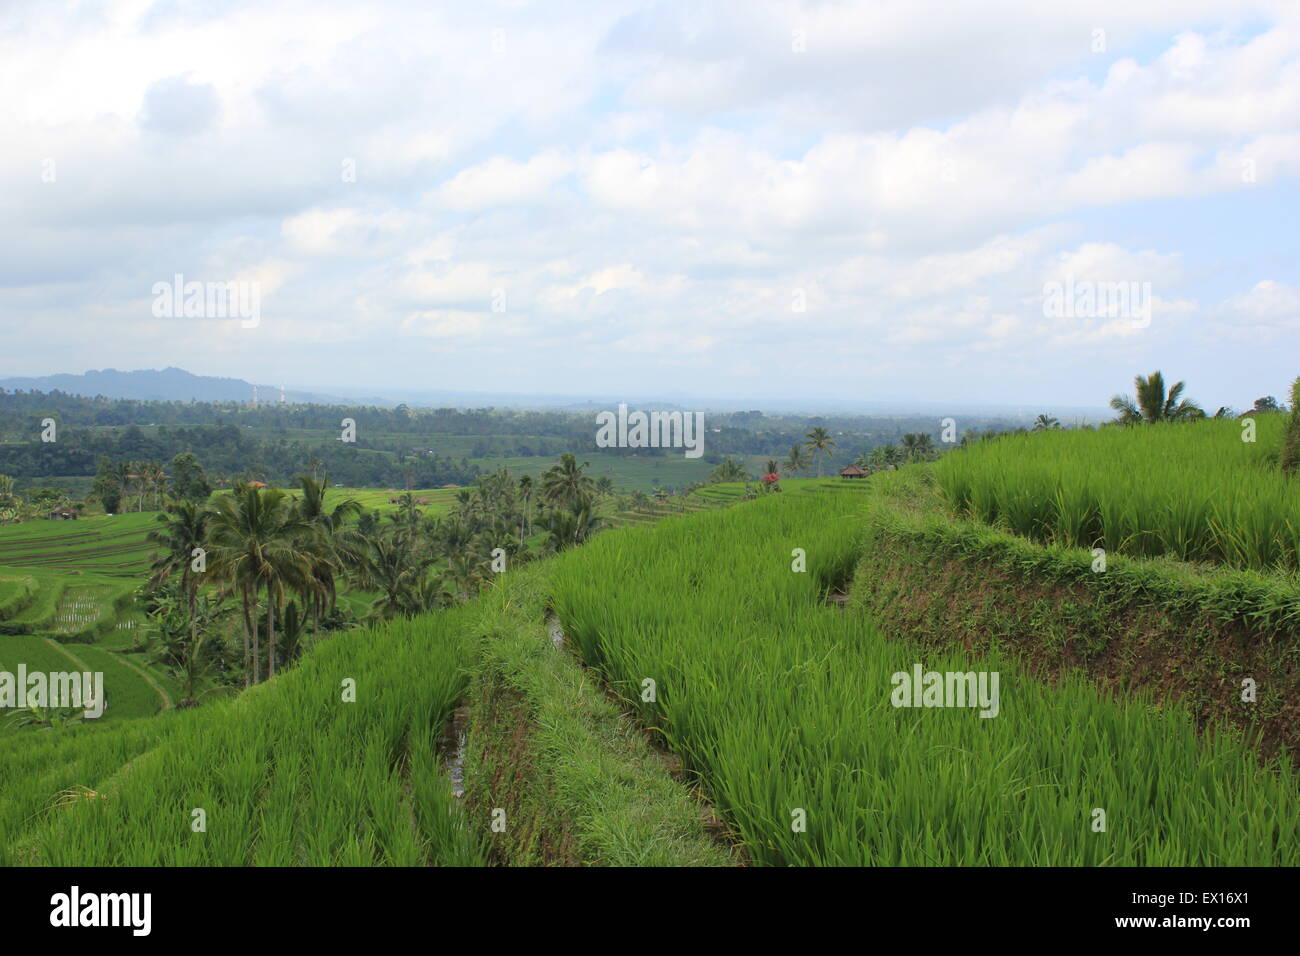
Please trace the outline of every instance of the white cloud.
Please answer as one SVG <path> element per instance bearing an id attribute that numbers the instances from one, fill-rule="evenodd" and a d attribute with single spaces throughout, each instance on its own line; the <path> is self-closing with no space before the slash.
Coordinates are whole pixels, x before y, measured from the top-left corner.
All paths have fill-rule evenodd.
<path id="1" fill-rule="evenodd" d="M 1300 330 L 1300 285 L 1293 285 L 1269 279 L 1260 281 L 1247 291 L 1231 297 L 1224 304 L 1224 310 L 1235 322 L 1244 325 Z"/>
<path id="2" fill-rule="evenodd" d="M 1140 348 L 1203 348 L 1210 329 L 1294 331 L 1299 275 L 1280 264 L 1295 245 L 1275 223 L 1277 259 L 1260 268 L 1270 278 L 1243 292 L 1232 236 L 1186 212 L 1217 198 L 1293 197 L 1300 170 L 1300 13 L 1274 0 L 1100 0 L 1086 8 L 1012 0 L 984 3 L 682 2 L 434 7 L 388 0 L 359 7 L 285 1 L 200 7 L 119 0 L 86 7 L 23 2 L 0 14 L 0 134 L 0 306 L 15 371 L 56 371 L 50 365 L 193 364 L 236 354 L 243 375 L 336 379 L 368 361 L 394 383 L 425 384 L 420 349 L 468 348 L 520 388 L 552 385 L 570 369 L 642 390 L 703 379 L 725 391 L 729 376 L 841 389 L 869 366 L 900 380 L 978 351 L 990 395 L 1022 372 L 1032 349 L 1090 349 L 1127 362 Z M 275 316 L 255 337 L 228 334 L 138 321 L 149 284 L 179 271 L 215 279 L 260 275 Z M 1055 326 L 1043 320 L 1043 284 L 1065 278 L 1151 282 L 1153 323 L 1146 328 L 1100 319 Z M 1184 217 L 1186 236 L 1157 228 L 1168 209 Z M 1108 53 L 1091 53 L 1092 29 L 1106 26 Z M 82 326 L 107 332 L 95 346 L 76 345 Z M 792 50 L 793 30 L 804 31 L 806 53 Z M 1077 367 L 1065 356 L 1053 367 L 1068 377 Z M 56 163 L 56 180 L 42 181 L 45 160 Z M 697 379 L 664 377 L 688 364 Z M 808 353 L 835 354 L 822 370 Z"/>
<path id="3" fill-rule="evenodd" d="M 557 151 L 549 150 L 522 163 L 503 157 L 496 157 L 486 162 L 462 170 L 435 190 L 434 196 L 438 204 L 450 209 L 463 211 L 481 209 L 493 206 L 543 202 L 556 181 L 572 170 L 573 163 Z"/>

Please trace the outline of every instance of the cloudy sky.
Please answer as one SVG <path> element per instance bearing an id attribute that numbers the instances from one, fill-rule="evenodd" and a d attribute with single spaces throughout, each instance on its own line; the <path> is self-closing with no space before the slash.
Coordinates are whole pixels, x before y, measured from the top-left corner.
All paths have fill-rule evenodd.
<path id="1" fill-rule="evenodd" d="M 0 19 L 0 376 L 169 366 L 317 390 L 415 388 L 635 396 L 907 399 L 1095 406 L 1159 366 L 1211 408 L 1284 392 L 1300 369 L 1300 8 L 1289 0 L 1045 0 L 797 2 L 292 2 L 4 0 Z M 155 315 L 155 284 L 184 281 L 256 283 L 260 321 Z M 1129 311 L 1045 308 L 1046 293 L 1065 286 L 1136 292 Z"/>

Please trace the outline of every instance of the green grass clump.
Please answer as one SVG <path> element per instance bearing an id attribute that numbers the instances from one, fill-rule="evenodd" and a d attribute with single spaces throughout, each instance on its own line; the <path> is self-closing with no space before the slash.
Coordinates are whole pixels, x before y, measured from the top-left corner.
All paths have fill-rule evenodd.
<path id="1" fill-rule="evenodd" d="M 1142 557 L 1167 555 L 1188 561 L 1213 562 L 1257 570 L 1300 569 L 1300 483 L 1284 474 L 1278 462 L 1287 418 L 1280 414 L 1255 414 L 1255 442 L 1243 441 L 1244 423 L 1229 419 L 1082 430 L 1059 430 L 1002 436 L 947 455 L 935 466 L 936 477 L 954 511 L 1036 540 L 1074 547 L 1096 547 Z"/>
<path id="2" fill-rule="evenodd" d="M 52 731 L 25 732 L 4 739 L 5 760 L 0 761 L 0 867 L 38 862 L 39 848 L 33 837 L 37 830 L 68 812 L 74 812 L 79 802 L 96 798 L 112 778 L 143 754 L 153 750 L 174 733 L 191 725 L 202 712 L 191 711 L 158 719 L 109 724 L 97 720 Z"/>
<path id="3" fill-rule="evenodd" d="M 553 581 L 553 605 L 580 651 L 702 779 L 715 804 L 740 833 L 754 862 L 776 865 L 1294 865 L 1300 861 L 1300 798 L 1289 762 L 1261 769 L 1254 753 L 1228 732 L 1203 741 L 1181 707 L 1115 702 L 1079 680 L 1050 685 L 1028 678 L 1004 659 L 927 651 L 885 639 L 863 613 L 825 607 L 823 593 L 850 577 L 867 496 L 845 491 L 812 495 L 774 495 L 750 504 L 602 536 L 562 559 Z M 971 709 L 905 709 L 891 706 L 892 677 L 919 662 L 928 670 L 1000 672 L 1001 713 L 983 720 Z M 806 573 L 791 570 L 795 548 L 806 553 Z M 657 701 L 642 700 L 645 679 L 655 681 Z M 1106 831 L 1092 830 L 1097 808 L 1106 811 Z M 806 815 L 807 832 L 795 832 L 797 810 Z"/>

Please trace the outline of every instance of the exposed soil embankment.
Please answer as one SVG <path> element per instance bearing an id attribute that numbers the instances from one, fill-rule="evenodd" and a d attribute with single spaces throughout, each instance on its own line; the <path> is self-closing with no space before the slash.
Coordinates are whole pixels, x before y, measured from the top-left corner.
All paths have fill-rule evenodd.
<path id="1" fill-rule="evenodd" d="M 918 497 L 883 495 L 869 522 L 867 539 L 852 590 L 852 601 L 866 607 L 886 633 L 938 648 L 959 645 L 975 652 L 996 647 L 1013 655 L 1037 675 L 1053 678 L 1072 670 L 1083 673 L 1099 686 L 1119 694 L 1142 691 L 1157 700 L 1176 698 L 1190 707 L 1203 733 L 1222 726 L 1237 728 L 1267 757 L 1286 747 L 1294 760 L 1300 756 L 1300 588 L 1286 579 L 1161 561 L 1135 562 L 1111 555 L 1102 571 L 1089 552 L 1039 546 L 996 530 L 945 516 L 932 497 L 927 507 L 917 507 Z"/>

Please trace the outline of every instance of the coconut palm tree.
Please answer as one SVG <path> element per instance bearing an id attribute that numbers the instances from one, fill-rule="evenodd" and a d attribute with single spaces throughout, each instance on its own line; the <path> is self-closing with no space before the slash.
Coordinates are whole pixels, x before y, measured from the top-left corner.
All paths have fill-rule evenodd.
<path id="1" fill-rule="evenodd" d="M 480 584 L 484 579 L 481 562 L 473 555 L 465 551 L 461 551 L 449 556 L 445 577 L 454 585 L 456 599 L 463 602 L 468 600 L 476 585 Z"/>
<path id="2" fill-rule="evenodd" d="M 1036 418 L 1033 427 L 1033 431 L 1037 431 L 1060 428 L 1060 424 L 1057 418 L 1043 414 L 1039 414 Z"/>
<path id="3" fill-rule="evenodd" d="M 224 612 L 224 597 L 211 598 L 204 595 L 188 607 L 185 596 L 176 594 L 175 585 L 163 589 L 150 616 L 157 632 L 148 645 L 152 661 L 165 667 L 177 681 L 181 690 L 180 708 L 196 706 L 201 696 L 200 688 L 209 683 L 214 661 L 203 652 L 212 625 Z"/>
<path id="4" fill-rule="evenodd" d="M 240 593 L 243 608 L 245 633 L 245 686 L 248 686 L 250 665 L 252 683 L 258 683 L 260 675 L 260 648 L 256 605 L 259 591 L 265 590 L 267 603 L 267 634 L 269 650 L 269 678 L 275 675 L 275 611 L 282 604 L 286 588 L 310 586 L 314 545 L 309 543 L 314 529 L 301 517 L 290 498 L 282 490 L 246 484 L 215 500 L 209 524 L 212 569 Z"/>
<path id="5" fill-rule="evenodd" d="M 563 453 L 558 464 L 550 469 L 542 476 L 541 495 L 544 500 L 554 505 L 572 508 L 584 498 L 591 496 L 594 490 L 594 481 L 583 471 L 590 466 L 588 462 L 579 466 L 573 453 Z"/>
<path id="6" fill-rule="evenodd" d="M 119 507 L 124 512 L 129 512 L 129 504 L 130 498 L 133 493 L 132 486 L 132 466 L 130 462 L 124 461 L 112 464 L 107 470 L 106 480 L 117 487 L 120 493 L 121 501 Z"/>
<path id="7" fill-rule="evenodd" d="M 390 617 L 405 613 L 411 602 L 411 594 L 422 589 L 432 559 L 427 555 L 417 554 L 410 536 L 391 532 L 369 540 L 356 571 L 357 582 L 361 587 L 382 592 L 378 611 L 382 617 Z"/>
<path id="8" fill-rule="evenodd" d="M 819 426 L 812 429 L 806 436 L 805 447 L 810 451 L 818 466 L 818 478 L 822 477 L 822 471 L 820 454 L 824 454 L 826 458 L 832 457 L 836 444 L 824 427 Z"/>
<path id="9" fill-rule="evenodd" d="M 121 474 L 124 496 L 135 496 L 137 500 L 137 511 L 143 511 L 143 501 L 146 485 L 143 474 L 144 462 L 128 461 L 120 466 L 122 470 Z"/>
<path id="10" fill-rule="evenodd" d="M 792 446 L 785 463 L 787 470 L 792 474 L 802 473 L 810 467 L 810 458 L 805 452 L 803 446 L 796 444 Z"/>
<path id="11" fill-rule="evenodd" d="M 415 497 L 409 490 L 398 497 L 398 508 L 393 520 L 402 525 L 407 534 L 413 534 L 419 524 L 422 513 L 417 509 Z"/>
<path id="12" fill-rule="evenodd" d="M 1136 401 L 1128 395 L 1115 395 L 1110 401 L 1110 407 L 1119 413 L 1118 421 L 1123 424 L 1152 423 L 1170 421 L 1186 421 L 1205 417 L 1205 411 L 1192 401 L 1181 398 L 1186 384 L 1180 380 L 1166 391 L 1165 381 L 1161 372 L 1157 370 L 1149 376 L 1137 375 L 1135 379 Z"/>
<path id="13" fill-rule="evenodd" d="M 933 443 L 930 435 L 923 433 L 910 433 L 902 436 L 901 442 L 905 461 L 922 461 L 929 457 L 933 449 Z"/>
<path id="14" fill-rule="evenodd" d="M 166 489 L 167 474 L 161 463 L 156 461 L 152 461 L 145 464 L 143 473 L 150 492 L 154 500 L 154 508 L 161 508 L 161 501 Z"/>
<path id="15" fill-rule="evenodd" d="M 571 509 L 554 509 L 538 524 L 549 533 L 547 545 L 549 549 L 557 552 L 576 545 L 580 545 L 605 526 L 605 521 L 596 514 L 593 502 L 587 498 L 583 498 Z"/>
<path id="16" fill-rule="evenodd" d="M 529 475 L 524 475 L 519 479 L 518 484 L 519 495 L 522 502 L 521 525 L 521 532 L 520 541 L 522 545 L 529 532 L 529 525 L 531 517 L 531 504 L 535 489 L 533 479 Z"/>
<path id="17" fill-rule="evenodd" d="M 151 567 L 151 584 L 159 586 L 178 570 L 181 575 L 181 586 L 190 614 L 194 613 L 198 582 L 193 566 L 195 550 L 205 548 L 212 511 L 206 505 L 191 501 L 181 501 L 170 510 L 159 513 L 155 519 L 157 527 L 148 533 L 147 539 L 161 548 Z"/>
<path id="18" fill-rule="evenodd" d="M 351 521 L 359 517 L 363 509 L 355 499 L 347 498 L 327 511 L 325 501 L 329 485 L 328 473 L 319 480 L 307 475 L 298 476 L 302 494 L 295 506 L 299 517 L 317 532 L 319 546 L 312 554 L 312 577 L 316 585 L 308 599 L 313 621 L 318 620 L 321 615 L 333 611 L 337 602 L 337 576 L 347 564 L 356 560 L 365 546 L 360 534 L 349 526 Z"/>

